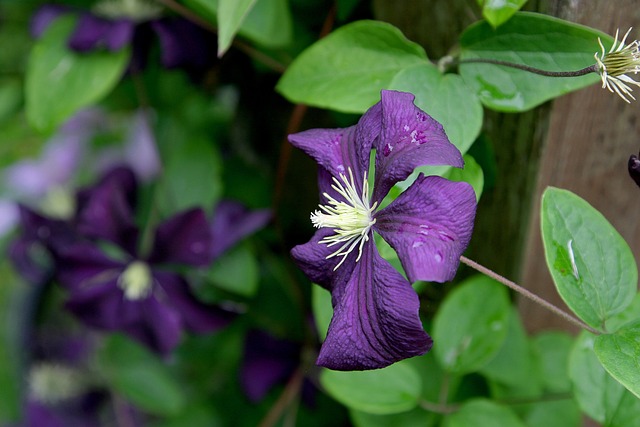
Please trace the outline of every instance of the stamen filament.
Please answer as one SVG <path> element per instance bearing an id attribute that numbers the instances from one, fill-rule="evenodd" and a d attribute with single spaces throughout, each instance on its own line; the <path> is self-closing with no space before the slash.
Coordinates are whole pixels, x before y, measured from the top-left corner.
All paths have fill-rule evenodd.
<path id="1" fill-rule="evenodd" d="M 342 265 L 346 258 L 357 246 L 358 250 L 357 263 L 361 258 L 365 242 L 369 241 L 369 231 L 376 221 L 373 217 L 373 213 L 377 206 L 377 201 L 370 207 L 368 198 L 369 190 L 366 172 L 364 176 L 360 195 L 356 189 L 352 169 L 348 168 L 349 177 L 343 174 L 339 174 L 340 180 L 333 176 L 332 188 L 346 200 L 340 201 L 325 192 L 323 196 L 328 200 L 328 205 L 319 205 L 319 209 L 311 214 L 311 221 L 316 228 L 327 227 L 333 228 L 335 233 L 322 239 L 319 243 L 325 244 L 329 247 L 342 243 L 339 249 L 327 256 L 326 258 L 341 257 L 341 261 L 336 265 L 335 270 Z"/>

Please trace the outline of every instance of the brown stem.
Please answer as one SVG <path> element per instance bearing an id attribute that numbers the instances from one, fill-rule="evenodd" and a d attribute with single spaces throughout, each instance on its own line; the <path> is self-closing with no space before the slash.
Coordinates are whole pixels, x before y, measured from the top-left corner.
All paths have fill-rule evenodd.
<path id="1" fill-rule="evenodd" d="M 304 379 L 304 372 L 302 367 L 298 367 L 289 380 L 279 398 L 260 422 L 259 427 L 271 427 L 275 425 L 281 417 L 284 411 L 299 393 Z"/>
<path id="2" fill-rule="evenodd" d="M 457 64 L 482 63 L 504 66 L 517 69 L 544 76 L 551 77 L 574 77 L 586 75 L 593 72 L 598 73 L 597 63 L 576 71 L 551 71 L 543 70 L 528 66 L 523 64 L 513 63 L 506 61 L 484 58 L 470 58 L 468 59 L 458 59 Z"/>
<path id="3" fill-rule="evenodd" d="M 515 291 L 527 298 L 540 305 L 571 323 L 596 335 L 600 335 L 600 332 L 593 328 L 554 305 L 515 283 L 509 280 L 487 268 L 461 255 L 460 260 L 461 262 L 495 280 Z"/>

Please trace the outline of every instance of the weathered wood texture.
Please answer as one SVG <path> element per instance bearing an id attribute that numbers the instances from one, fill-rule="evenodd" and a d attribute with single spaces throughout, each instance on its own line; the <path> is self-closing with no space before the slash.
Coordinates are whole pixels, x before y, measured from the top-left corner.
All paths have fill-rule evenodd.
<path id="1" fill-rule="evenodd" d="M 626 163 L 629 155 L 640 150 L 640 111 L 638 103 L 627 104 L 615 96 L 595 85 L 522 114 L 507 114 L 485 111 L 485 125 L 483 130 L 491 141 L 498 165 L 495 187 L 484 194 L 479 206 L 476 227 L 469 251 L 471 257 L 501 274 L 518 281 L 534 292 L 562 306 L 546 267 L 541 244 L 538 213 L 540 195 L 546 186 L 551 185 L 571 190 L 587 200 L 604 214 L 630 243 L 635 254 L 640 255 L 640 191 L 627 176 Z M 456 49 L 457 37 L 468 24 L 480 18 L 475 2 L 467 0 L 373 0 L 375 16 L 398 26 L 408 37 L 424 46 L 430 58 L 437 59 Z M 623 31 L 632 26 L 640 29 L 640 11 L 635 0 L 600 1 L 596 0 L 530 0 L 525 8 L 591 26 L 612 34 L 619 27 Z M 529 331 L 557 328 L 569 329 L 565 321 L 528 301 L 520 301 L 520 308 Z M 594 40 L 594 53 L 599 47 Z"/>
<path id="2" fill-rule="evenodd" d="M 636 154 L 640 148 L 640 106 L 637 102 L 629 104 L 596 85 L 562 97 L 554 102 L 549 121 L 549 127 L 540 159 L 536 189 L 534 195 L 534 216 L 530 222 L 526 247 L 522 261 L 521 283 L 535 293 L 561 306 L 562 301 L 555 290 L 545 264 L 540 235 L 539 202 L 543 189 L 550 185 L 571 190 L 589 202 L 607 218 L 629 243 L 637 259 L 640 254 L 640 191 L 629 177 L 627 171 L 627 162 L 630 154 Z M 595 0 L 557 0 L 550 3 L 552 13 L 565 19 L 590 26 L 611 34 L 619 27 L 624 33 L 629 27 L 640 28 L 640 11 L 636 0 L 599 1 Z M 567 328 L 567 323 L 529 301 L 520 300 L 520 309 L 528 329 L 534 331 L 548 329 Z M 640 100 L 640 89 L 633 92 Z M 640 33 L 635 29 L 631 35 L 637 37 Z"/>

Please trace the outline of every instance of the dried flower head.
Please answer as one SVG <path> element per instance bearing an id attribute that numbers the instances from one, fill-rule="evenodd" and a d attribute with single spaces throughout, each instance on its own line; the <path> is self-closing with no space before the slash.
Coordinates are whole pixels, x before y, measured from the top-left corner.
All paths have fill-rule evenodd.
<path id="1" fill-rule="evenodd" d="M 628 103 L 630 102 L 627 96 L 634 100 L 636 98 L 631 94 L 632 90 L 629 84 L 633 85 L 640 86 L 640 82 L 636 81 L 627 75 L 629 73 L 637 74 L 640 70 L 640 53 L 638 40 L 635 40 L 625 45 L 626 39 L 632 29 L 630 28 L 618 44 L 618 38 L 619 30 L 616 31 L 615 40 L 608 53 L 605 49 L 600 39 L 601 38 L 597 38 L 602 51 L 599 57 L 597 51 L 594 55 L 597 63 L 598 71 L 601 76 L 603 86 L 613 93 L 617 94 Z"/>

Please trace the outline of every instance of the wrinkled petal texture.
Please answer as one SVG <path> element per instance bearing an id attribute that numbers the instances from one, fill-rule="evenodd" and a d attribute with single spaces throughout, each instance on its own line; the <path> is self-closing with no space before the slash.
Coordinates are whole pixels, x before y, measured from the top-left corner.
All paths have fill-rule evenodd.
<path id="1" fill-rule="evenodd" d="M 212 244 L 212 257 L 215 259 L 242 239 L 262 228 L 267 224 L 271 217 L 270 211 L 266 209 L 250 211 L 243 205 L 237 202 L 226 200 L 218 203 L 215 210 L 211 224 Z"/>
<path id="2" fill-rule="evenodd" d="M 381 94 L 380 110 L 371 109 L 364 115 L 373 117 L 363 117 L 361 123 L 365 124 L 375 120 L 375 116 L 379 116 L 382 124 L 381 133 L 374 143 L 376 151 L 376 174 L 372 202 L 381 202 L 391 188 L 396 183 L 407 178 L 417 166 L 430 165 L 446 165 L 460 167 L 464 164 L 459 150 L 451 143 L 446 135 L 442 126 L 438 122 L 414 105 L 414 95 L 409 93 L 383 90 Z"/>
<path id="3" fill-rule="evenodd" d="M 451 280 L 455 275 L 459 262 L 459 258 L 468 245 L 472 233 L 476 209 L 476 196 L 471 186 L 463 182 L 452 182 L 440 177 L 432 176 L 427 177 L 421 174 L 410 187 L 388 206 L 375 214 L 376 222 L 375 229 L 396 251 L 410 281 L 422 280 L 442 282 Z"/>
<path id="4" fill-rule="evenodd" d="M 335 266 L 339 263 L 340 259 L 336 257 L 326 259 L 335 249 L 319 242 L 329 235 L 334 234 L 334 230 L 327 228 L 320 228 L 314 235 L 309 242 L 296 246 L 291 250 L 291 254 L 296 263 L 311 281 L 331 291 L 333 287 L 333 279 L 336 274 L 334 271 Z M 340 269 L 344 268 L 349 259 L 345 263 Z"/>
<path id="5" fill-rule="evenodd" d="M 331 175 L 337 178 L 342 174 L 348 176 L 348 168 L 352 171 L 355 179 L 356 187 L 361 188 L 363 175 L 368 169 L 371 146 L 372 140 L 367 147 L 356 140 L 357 131 L 355 126 L 343 129 L 313 129 L 290 135 L 289 140 L 291 144 L 300 149 L 313 158 Z M 330 185 L 320 188 L 321 193 L 329 190 Z"/>
<path id="6" fill-rule="evenodd" d="M 137 183 L 133 172 L 127 168 L 120 167 L 112 170 L 106 174 L 97 185 L 78 192 L 78 199 L 77 227 L 81 234 L 91 238 L 100 238 L 108 240 L 120 246 L 131 254 L 135 254 L 138 237 L 138 230 L 134 222 L 134 213 L 133 213 Z"/>
<path id="7" fill-rule="evenodd" d="M 204 266 L 209 264 L 211 260 L 211 251 L 212 237 L 204 211 L 200 207 L 179 213 L 159 225 L 156 231 L 153 250 L 149 258 L 149 263 L 176 263 L 197 266 Z"/>
<path id="8" fill-rule="evenodd" d="M 423 354 L 431 348 L 432 340 L 424 331 L 418 315 L 419 305 L 418 297 L 409 283 L 386 261 L 381 258 L 374 244 L 365 244 L 361 260 L 353 266 L 347 281 L 334 285 L 341 288 L 332 293 L 334 314 L 317 361 L 318 365 L 337 370 L 361 370 L 382 368 L 403 359 Z M 346 262 L 338 270 L 344 267 L 349 267 Z"/>

